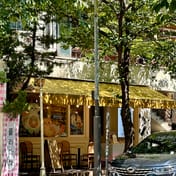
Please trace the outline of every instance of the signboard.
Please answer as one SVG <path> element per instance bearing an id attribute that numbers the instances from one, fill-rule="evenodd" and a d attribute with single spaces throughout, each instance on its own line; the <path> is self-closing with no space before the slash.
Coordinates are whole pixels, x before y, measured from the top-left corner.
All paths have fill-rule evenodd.
<path id="1" fill-rule="evenodd" d="M 2 167 L 1 176 L 18 176 L 19 166 L 19 149 L 18 145 L 19 139 L 18 135 L 19 127 L 19 116 L 15 118 L 11 118 L 6 114 L 4 114 L 3 123 L 3 144 L 2 149 L 3 153 L 2 158 Z"/>

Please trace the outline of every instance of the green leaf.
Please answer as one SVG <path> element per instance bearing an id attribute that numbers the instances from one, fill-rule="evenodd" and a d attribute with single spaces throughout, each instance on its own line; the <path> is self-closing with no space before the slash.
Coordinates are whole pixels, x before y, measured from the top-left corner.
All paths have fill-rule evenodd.
<path id="1" fill-rule="evenodd" d="M 168 0 L 160 0 L 159 2 L 154 4 L 153 7 L 153 8 L 157 13 L 163 8 L 167 8 L 165 9 L 169 8 L 169 4 Z"/>
<path id="2" fill-rule="evenodd" d="M 18 115 L 25 111 L 26 109 L 27 111 L 28 106 L 27 99 L 26 101 L 27 93 L 23 91 L 19 91 L 18 95 L 17 96 L 12 102 L 6 101 L 4 104 L 2 111 L 9 114 L 10 116 L 10 117 L 14 118 Z"/>
<path id="3" fill-rule="evenodd" d="M 4 83 L 8 82 L 8 78 L 7 80 L 6 75 L 4 71 L 0 71 L 0 83 Z"/>
<path id="4" fill-rule="evenodd" d="M 172 0 L 170 4 L 170 7 L 169 8 L 171 12 L 174 12 L 176 9 L 176 0 Z"/>

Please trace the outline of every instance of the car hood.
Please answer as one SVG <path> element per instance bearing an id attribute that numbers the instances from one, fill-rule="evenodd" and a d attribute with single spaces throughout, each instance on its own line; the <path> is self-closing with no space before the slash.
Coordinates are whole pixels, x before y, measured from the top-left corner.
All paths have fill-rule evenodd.
<path id="1" fill-rule="evenodd" d="M 131 154 L 131 155 L 124 154 L 113 160 L 111 161 L 111 165 L 115 167 L 127 167 L 131 166 L 140 167 L 151 167 L 160 166 L 169 165 L 176 162 L 176 155 L 166 154 L 154 154 L 150 155 L 146 154 L 134 154 L 136 155 Z"/>

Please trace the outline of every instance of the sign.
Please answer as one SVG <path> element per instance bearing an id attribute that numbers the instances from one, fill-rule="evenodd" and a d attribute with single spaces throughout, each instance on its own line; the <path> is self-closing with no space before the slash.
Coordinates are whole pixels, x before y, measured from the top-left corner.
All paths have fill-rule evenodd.
<path id="1" fill-rule="evenodd" d="M 11 118 L 6 114 L 4 114 L 3 123 L 3 144 L 2 149 L 3 153 L 2 158 L 2 169 L 1 176 L 18 176 L 19 166 L 19 144 L 18 146 L 19 140 L 18 134 L 19 128 L 19 116 L 15 118 Z"/>

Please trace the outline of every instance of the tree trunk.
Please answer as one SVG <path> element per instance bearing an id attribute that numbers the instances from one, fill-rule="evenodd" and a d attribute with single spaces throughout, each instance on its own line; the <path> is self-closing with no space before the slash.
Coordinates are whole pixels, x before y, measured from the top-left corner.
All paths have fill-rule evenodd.
<path id="1" fill-rule="evenodd" d="M 129 66 L 130 52 L 130 48 L 128 47 L 128 43 L 123 40 L 124 34 L 127 36 L 129 32 L 128 29 L 124 28 L 123 24 L 125 20 L 126 20 L 124 16 L 125 10 L 125 4 L 124 0 L 120 0 L 120 11 L 118 19 L 119 27 L 119 38 L 120 44 L 117 46 L 116 47 L 117 53 L 118 51 L 118 68 L 120 77 L 120 81 L 122 94 L 122 109 L 121 113 L 123 126 L 124 127 L 125 141 L 125 145 L 124 152 L 126 152 L 132 144 L 133 142 L 133 125 L 131 117 L 129 102 Z"/>
<path id="2" fill-rule="evenodd" d="M 131 115 L 129 101 L 129 77 L 128 79 L 129 73 L 129 50 L 130 49 L 126 48 L 124 50 L 124 55 L 122 65 L 123 70 L 121 72 L 121 81 L 122 99 L 122 109 L 121 113 L 123 126 L 124 127 L 125 141 L 125 146 L 124 151 L 127 151 L 129 148 L 133 143 L 133 125 Z"/>

